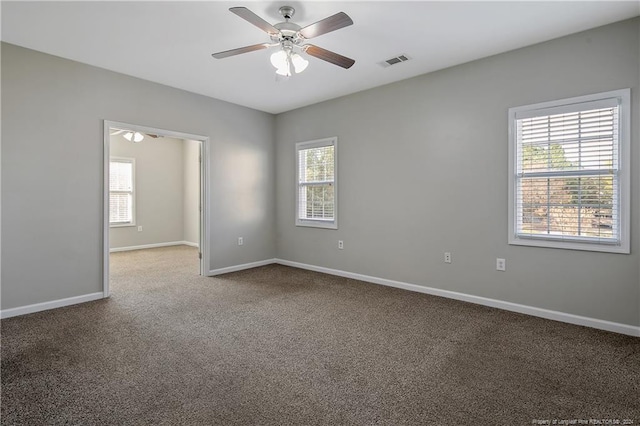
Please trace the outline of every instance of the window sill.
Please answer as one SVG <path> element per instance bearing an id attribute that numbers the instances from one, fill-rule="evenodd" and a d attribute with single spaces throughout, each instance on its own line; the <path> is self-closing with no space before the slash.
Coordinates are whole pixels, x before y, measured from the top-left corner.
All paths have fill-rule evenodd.
<path id="1" fill-rule="evenodd" d="M 331 221 L 309 220 L 297 220 L 295 225 L 301 227 L 323 228 L 324 229 L 338 229 L 337 222 L 335 221 Z"/>
<path id="2" fill-rule="evenodd" d="M 523 238 L 512 236 L 509 240 L 509 245 L 515 245 L 536 247 L 583 251 L 604 252 L 622 254 L 630 254 L 630 250 L 628 245 L 606 244 L 597 244 L 588 242 L 568 241 L 555 241 L 550 239 L 536 238 Z"/>
<path id="3" fill-rule="evenodd" d="M 112 228 L 121 228 L 130 227 L 134 227 L 137 225 L 134 223 L 124 223 L 122 224 L 109 224 L 109 227 Z"/>

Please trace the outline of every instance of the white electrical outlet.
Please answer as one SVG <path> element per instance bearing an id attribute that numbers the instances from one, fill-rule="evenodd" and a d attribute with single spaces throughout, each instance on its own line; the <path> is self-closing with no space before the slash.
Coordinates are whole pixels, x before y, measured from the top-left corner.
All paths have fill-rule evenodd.
<path id="1" fill-rule="evenodd" d="M 241 246 L 243 245 L 243 237 L 238 237 L 238 245 Z"/>
<path id="2" fill-rule="evenodd" d="M 344 249 L 344 245 L 343 240 L 338 240 L 338 249 L 342 249 L 340 250 Z"/>
<path id="3" fill-rule="evenodd" d="M 496 261 L 496 270 L 501 271 L 506 271 L 506 260 L 503 258 L 497 258 Z"/>
<path id="4" fill-rule="evenodd" d="M 452 263 L 451 253 L 449 252 L 445 252 L 444 255 L 444 262 L 447 263 Z"/>
<path id="5" fill-rule="evenodd" d="M 138 226 L 137 229 L 138 232 L 142 232 L 143 231 L 143 227 L 142 226 Z"/>

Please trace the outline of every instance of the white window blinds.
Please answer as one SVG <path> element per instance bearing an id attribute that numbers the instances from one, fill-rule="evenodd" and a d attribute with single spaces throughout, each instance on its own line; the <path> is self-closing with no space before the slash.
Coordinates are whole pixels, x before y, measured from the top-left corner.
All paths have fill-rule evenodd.
<path id="1" fill-rule="evenodd" d="M 297 201 L 296 224 L 301 225 L 324 227 L 336 227 L 336 138 L 326 139 L 325 140 L 299 143 L 296 145 L 297 161 Z"/>
<path id="2" fill-rule="evenodd" d="M 513 116 L 516 148 L 514 185 L 515 237 L 521 239 L 531 239 L 603 245 L 620 245 L 622 240 L 621 199 L 623 195 L 620 175 L 621 153 L 620 101 L 616 96 L 603 99 L 518 111 Z"/>
<path id="3" fill-rule="evenodd" d="M 133 224 L 134 182 L 134 164 L 133 159 L 111 159 L 110 164 L 109 184 L 110 198 L 110 224 Z"/>

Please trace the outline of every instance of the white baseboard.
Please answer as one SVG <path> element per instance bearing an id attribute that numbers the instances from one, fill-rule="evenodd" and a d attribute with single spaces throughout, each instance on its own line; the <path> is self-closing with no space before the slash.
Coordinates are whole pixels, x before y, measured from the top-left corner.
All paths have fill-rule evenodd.
<path id="1" fill-rule="evenodd" d="M 572 324 L 595 328 L 632 336 L 640 337 L 640 326 L 635 326 L 602 320 L 556 311 L 472 295 L 429 287 L 381 278 L 322 267 L 290 261 L 275 258 L 275 263 L 288 266 L 320 272 L 367 282 L 382 285 L 463 301 L 501 309 Z"/>
<path id="2" fill-rule="evenodd" d="M 267 265 L 275 263 L 278 263 L 276 259 L 269 259 L 265 260 L 254 262 L 238 265 L 212 270 L 209 271 L 208 276 L 214 276 L 223 274 L 233 272 L 244 270 Z"/>
<path id="3" fill-rule="evenodd" d="M 176 241 L 172 242 L 167 242 L 150 244 L 124 247 L 110 248 L 109 252 L 119 252 L 136 250 L 156 248 L 172 246 L 183 245 L 198 247 L 198 244 L 185 241 Z"/>
<path id="4" fill-rule="evenodd" d="M 45 302 L 19 307 L 1 310 L 0 313 L 0 318 L 4 319 L 16 316 L 28 314 L 48 310 L 92 301 L 100 299 L 104 297 L 103 292 L 97 292 L 89 294 L 62 299 Z"/>

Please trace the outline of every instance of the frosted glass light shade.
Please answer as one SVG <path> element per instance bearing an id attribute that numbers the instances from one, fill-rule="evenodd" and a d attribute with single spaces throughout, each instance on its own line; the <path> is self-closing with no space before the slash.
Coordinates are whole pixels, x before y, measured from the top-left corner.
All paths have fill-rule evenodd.
<path id="1" fill-rule="evenodd" d="M 309 62 L 300 55 L 296 53 L 294 53 L 291 57 L 291 61 L 294 67 L 296 73 L 300 73 L 306 69 L 309 63 Z"/>
<path id="2" fill-rule="evenodd" d="M 287 53 L 283 50 L 279 50 L 271 55 L 270 59 L 273 66 L 278 69 L 287 67 Z"/>

